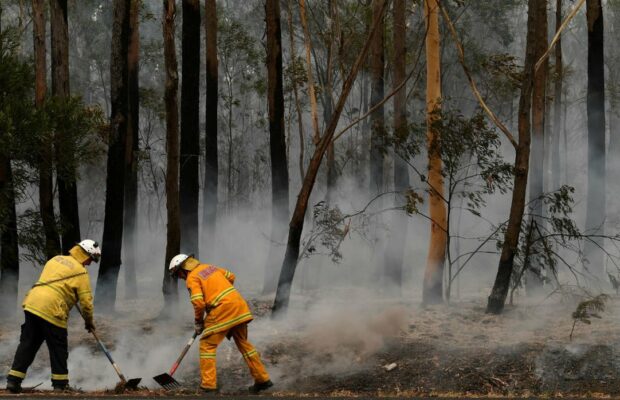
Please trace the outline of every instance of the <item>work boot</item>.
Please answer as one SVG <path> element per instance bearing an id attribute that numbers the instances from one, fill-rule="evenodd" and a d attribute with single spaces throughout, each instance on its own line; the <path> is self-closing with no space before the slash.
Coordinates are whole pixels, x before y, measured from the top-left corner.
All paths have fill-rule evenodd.
<path id="1" fill-rule="evenodd" d="M 256 383 L 248 388 L 249 392 L 255 394 L 259 393 L 261 391 L 266 390 L 271 387 L 273 386 L 273 384 L 271 380 L 270 380 L 260 383 Z"/>
<path id="2" fill-rule="evenodd" d="M 16 394 L 22 392 L 21 381 L 13 380 L 12 379 L 8 379 L 7 381 L 6 388 L 9 392 Z"/>
<path id="3" fill-rule="evenodd" d="M 75 388 L 70 386 L 67 384 L 63 385 L 54 385 L 53 387 L 53 391 L 55 392 L 74 393 L 81 392 L 81 390 Z"/>
<path id="4" fill-rule="evenodd" d="M 219 388 L 205 388 L 201 386 L 200 387 L 201 391 L 206 395 L 208 396 L 211 395 L 215 395 L 219 393 Z"/>

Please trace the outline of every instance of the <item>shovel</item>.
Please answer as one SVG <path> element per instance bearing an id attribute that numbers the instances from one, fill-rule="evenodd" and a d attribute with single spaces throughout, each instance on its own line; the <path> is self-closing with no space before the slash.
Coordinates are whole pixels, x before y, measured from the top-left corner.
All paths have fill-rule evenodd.
<path id="1" fill-rule="evenodd" d="M 153 377 L 154 380 L 167 390 L 175 389 L 181 386 L 172 376 L 175 372 L 179 366 L 182 360 L 197 337 L 198 333 L 194 333 L 191 339 L 188 341 L 180 355 L 173 365 L 168 373 L 164 373 Z"/>
<path id="2" fill-rule="evenodd" d="M 115 389 L 117 392 L 126 389 L 132 390 L 136 390 L 138 385 L 141 381 L 141 378 L 134 378 L 127 380 L 113 359 L 110 353 L 106 347 L 97 335 L 95 331 L 90 331 L 96 340 L 102 350 L 112 365 L 119 377 L 121 381 L 117 385 Z M 75 304 L 76 307 L 81 316 L 84 318 L 84 316 L 78 304 Z"/>

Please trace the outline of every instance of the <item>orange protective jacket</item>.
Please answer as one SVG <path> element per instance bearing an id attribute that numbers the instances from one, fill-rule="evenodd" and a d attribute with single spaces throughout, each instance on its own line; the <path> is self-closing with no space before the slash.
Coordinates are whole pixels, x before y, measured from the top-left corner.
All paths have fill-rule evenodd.
<path id="1" fill-rule="evenodd" d="M 227 331 L 234 326 L 251 321 L 253 317 L 246 302 L 233 285 L 235 278 L 233 273 L 222 268 L 207 264 L 202 264 L 197 260 L 190 257 L 185 263 L 185 269 L 191 269 L 186 281 L 195 314 L 195 322 L 204 324 L 203 338 L 207 337 L 212 334 Z M 206 311 L 207 317 L 203 318 Z"/>

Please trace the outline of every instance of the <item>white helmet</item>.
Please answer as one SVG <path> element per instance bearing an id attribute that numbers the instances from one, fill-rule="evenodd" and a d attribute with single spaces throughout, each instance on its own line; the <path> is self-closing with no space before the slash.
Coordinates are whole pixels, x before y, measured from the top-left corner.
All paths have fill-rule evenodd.
<path id="1" fill-rule="evenodd" d="M 190 255 L 182 254 L 178 254 L 172 258 L 169 264 L 169 272 L 171 275 L 176 273 L 182 266 L 185 261 L 190 257 Z"/>
<path id="2" fill-rule="evenodd" d="M 89 239 L 85 239 L 78 243 L 78 244 L 95 262 L 99 262 L 99 260 L 101 256 L 101 251 L 99 246 L 98 243 L 94 241 Z"/>

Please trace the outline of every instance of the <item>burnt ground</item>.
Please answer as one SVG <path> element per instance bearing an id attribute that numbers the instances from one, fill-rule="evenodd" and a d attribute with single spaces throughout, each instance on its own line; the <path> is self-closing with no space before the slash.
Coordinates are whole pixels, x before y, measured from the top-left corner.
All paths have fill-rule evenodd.
<path id="1" fill-rule="evenodd" d="M 503 316 L 484 315 L 483 301 L 475 300 L 452 306 L 440 306 L 423 309 L 410 305 L 387 306 L 383 304 L 367 311 L 362 323 L 357 315 L 324 314 L 319 325 L 311 314 L 304 322 L 286 326 L 268 323 L 267 318 L 257 318 L 254 330 L 261 336 L 258 347 L 276 385 L 269 393 L 275 396 L 355 396 L 410 397 L 414 396 L 529 397 L 620 397 L 620 299 L 612 298 L 601 318 L 588 325 L 577 323 L 572 340 L 568 337 L 574 320 L 570 317 L 576 303 L 553 303 L 509 308 Z M 218 353 L 218 381 L 223 396 L 245 394 L 248 382 L 247 369 L 233 347 L 228 345 Z M 184 387 L 173 393 L 153 388 L 144 388 L 131 395 L 148 397 L 201 395 L 196 389 L 199 383 L 198 367 L 193 359 L 179 377 Z M 252 304 L 256 315 L 264 314 L 267 305 L 256 301 Z M 12 354 L 0 353 L 0 365 L 7 369 Z M 86 391 L 82 396 L 96 396 L 115 394 L 110 391 Z M 145 319 L 141 325 L 146 334 L 155 329 Z M 47 368 L 44 356 L 35 368 Z M 16 332 L 3 330 L 0 334 L 1 339 Z M 50 395 L 46 390 L 24 396 Z M 105 330 L 108 322 L 100 322 L 101 331 Z M 86 340 L 83 335 L 73 340 Z M 388 371 L 388 364 L 397 365 Z"/>

